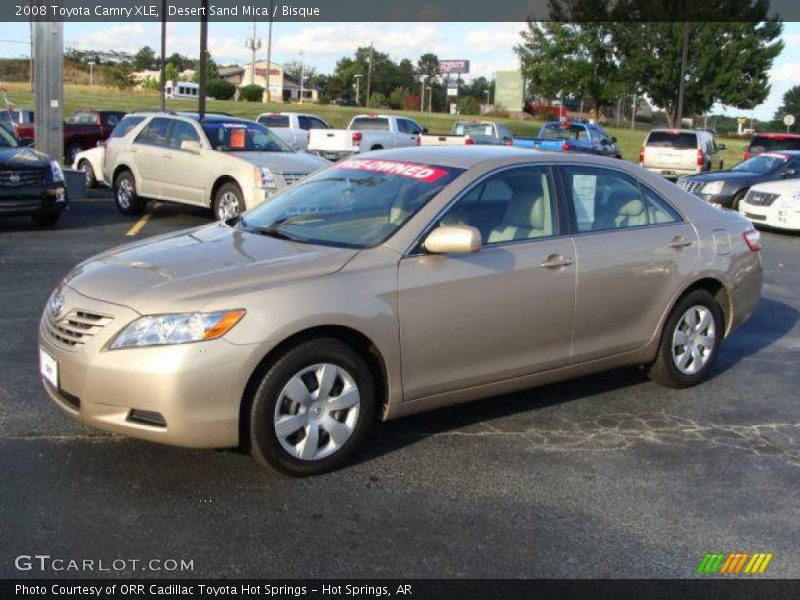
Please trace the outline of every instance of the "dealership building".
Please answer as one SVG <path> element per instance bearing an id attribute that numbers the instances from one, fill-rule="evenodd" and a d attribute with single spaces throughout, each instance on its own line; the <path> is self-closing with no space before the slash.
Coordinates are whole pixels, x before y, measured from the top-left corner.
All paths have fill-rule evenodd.
<path id="1" fill-rule="evenodd" d="M 270 100 L 274 102 L 299 102 L 301 98 L 301 84 L 285 74 L 283 67 L 271 62 L 269 70 L 269 82 Z M 249 85 L 251 82 L 267 89 L 267 61 L 257 61 L 254 72 L 251 64 L 240 66 L 218 68 L 220 77 L 238 86 Z M 302 101 L 313 103 L 319 101 L 319 93 L 317 89 L 307 86 L 302 89 Z"/>

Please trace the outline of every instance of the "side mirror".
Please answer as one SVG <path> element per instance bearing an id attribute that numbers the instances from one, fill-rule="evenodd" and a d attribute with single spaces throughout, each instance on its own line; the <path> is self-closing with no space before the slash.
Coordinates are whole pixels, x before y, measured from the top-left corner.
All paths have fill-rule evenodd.
<path id="1" fill-rule="evenodd" d="M 609 140 L 609 143 L 612 144 L 616 144 L 617 142 L 617 138 L 612 136 Z"/>
<path id="2" fill-rule="evenodd" d="M 481 246 L 481 235 L 478 229 L 470 226 L 457 225 L 455 226 L 441 226 L 436 228 L 429 233 L 423 244 L 424 248 L 429 252 L 435 254 L 464 254 L 473 253 L 479 250 Z"/>
<path id="3" fill-rule="evenodd" d="M 727 149 L 727 148 L 726 144 L 722 143 L 716 145 L 718 150 L 723 151 Z"/>
<path id="4" fill-rule="evenodd" d="M 428 128 L 423 128 L 422 130 L 422 134 L 427 134 L 429 133 Z"/>
<path id="5" fill-rule="evenodd" d="M 195 140 L 183 140 L 180 149 L 187 152 L 199 155 L 202 151 L 202 146 L 200 142 Z"/>

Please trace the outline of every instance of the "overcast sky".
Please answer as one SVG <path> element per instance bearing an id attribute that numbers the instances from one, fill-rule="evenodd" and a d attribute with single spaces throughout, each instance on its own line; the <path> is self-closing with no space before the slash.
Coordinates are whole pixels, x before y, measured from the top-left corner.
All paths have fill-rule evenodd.
<path id="1" fill-rule="evenodd" d="M 302 52 L 304 62 L 314 66 L 320 72 L 332 72 L 337 59 L 344 55 L 351 55 L 357 47 L 374 43 L 376 49 L 388 53 L 394 59 L 409 58 L 415 61 L 421 53 L 434 52 L 441 59 L 467 59 L 471 61 L 471 76 L 483 75 L 491 79 L 496 70 L 516 69 L 518 65 L 513 49 L 525 24 L 515 23 L 275 23 L 273 27 L 273 61 L 278 63 L 299 60 Z M 134 52 L 144 44 L 158 49 L 160 28 L 158 23 L 68 23 L 65 27 L 66 46 L 81 49 L 101 49 Z M 770 119 L 780 103 L 784 92 L 800 81 L 800 23 L 786 23 L 783 36 L 785 49 L 773 66 L 771 94 L 766 102 L 753 111 L 721 110 L 728 114 Z M 209 23 L 209 49 L 215 60 L 224 64 L 249 62 L 249 52 L 244 48 L 245 39 L 252 34 L 252 23 L 213 22 Z M 169 23 L 168 28 L 167 51 L 193 56 L 198 54 L 198 23 Z M 0 23 L 0 57 L 27 56 L 27 28 L 11 23 Z M 266 59 L 267 23 L 258 23 L 257 34 L 264 41 L 258 59 Z"/>

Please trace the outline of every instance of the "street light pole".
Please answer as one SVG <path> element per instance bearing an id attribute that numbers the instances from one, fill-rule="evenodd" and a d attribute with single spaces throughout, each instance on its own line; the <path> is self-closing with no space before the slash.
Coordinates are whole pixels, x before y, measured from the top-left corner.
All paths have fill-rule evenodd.
<path id="1" fill-rule="evenodd" d="M 273 0 L 270 0 L 270 13 L 268 31 L 267 54 L 266 77 L 267 99 L 267 103 L 271 102 L 270 80 L 271 70 L 271 53 L 272 31 Z"/>
<path id="2" fill-rule="evenodd" d="M 204 119 L 206 111 L 206 93 L 208 52 L 207 48 L 208 28 L 208 0 L 202 0 L 202 5 L 203 9 L 201 17 L 200 44 L 199 81 L 198 97 L 199 95 L 199 105 L 198 109 L 200 120 Z"/>
<path id="3" fill-rule="evenodd" d="M 356 81 L 356 105 L 360 106 L 360 79 L 364 76 L 360 74 L 355 74 L 354 77 Z"/>
<path id="4" fill-rule="evenodd" d="M 372 68 L 373 46 L 371 42 L 369 49 L 368 62 L 367 89 L 366 92 L 366 105 L 369 106 L 370 99 L 371 79 Z"/>
<path id="5" fill-rule="evenodd" d="M 685 84 L 686 66 L 688 54 L 689 36 L 689 22 L 683 22 L 683 38 L 681 58 L 680 69 L 680 77 L 678 95 L 678 102 L 676 123 L 675 126 L 680 128 L 682 123 L 684 106 Z"/>
<path id="6" fill-rule="evenodd" d="M 300 104 L 303 104 L 304 100 L 304 68 L 303 53 L 301 50 L 300 55 Z"/>
<path id="7" fill-rule="evenodd" d="M 160 67 L 160 107 L 161 111 L 165 111 L 165 97 L 166 75 L 165 66 L 166 54 L 166 26 L 167 0 L 162 0 L 160 43 L 160 52 L 161 56 Z"/>

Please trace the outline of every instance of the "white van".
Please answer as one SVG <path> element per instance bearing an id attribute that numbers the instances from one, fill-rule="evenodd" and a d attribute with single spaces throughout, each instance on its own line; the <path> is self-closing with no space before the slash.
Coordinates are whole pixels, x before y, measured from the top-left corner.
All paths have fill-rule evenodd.
<path id="1" fill-rule="evenodd" d="M 165 96 L 168 98 L 198 99 L 199 95 L 199 84 L 192 82 L 174 81 L 170 82 L 168 81 L 165 85 Z"/>

